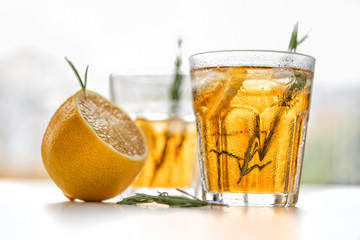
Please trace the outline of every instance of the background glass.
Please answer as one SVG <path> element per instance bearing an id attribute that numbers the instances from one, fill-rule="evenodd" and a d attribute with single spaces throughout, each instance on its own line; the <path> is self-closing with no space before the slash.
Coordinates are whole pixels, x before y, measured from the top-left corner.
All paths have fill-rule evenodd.
<path id="1" fill-rule="evenodd" d="M 209 201 L 233 205 L 259 205 L 288 206 L 296 204 L 298 196 L 310 102 L 315 59 L 307 55 L 285 52 L 263 51 L 223 51 L 196 54 L 190 57 L 191 74 L 194 109 L 197 121 L 201 175 L 203 191 L 203 198 Z"/>
<path id="2" fill-rule="evenodd" d="M 170 90 L 173 79 L 173 75 L 126 75 L 112 74 L 110 77 L 110 85 L 111 99 L 127 112 L 133 118 L 144 134 L 146 139 L 149 151 L 149 156 L 142 171 L 132 186 L 138 188 L 175 188 L 177 187 L 186 189 L 192 186 L 196 177 L 198 170 L 195 170 L 196 148 L 196 130 L 191 102 L 191 94 L 190 83 L 188 79 L 184 76 L 181 94 L 180 101 L 172 101 L 170 97 Z"/>

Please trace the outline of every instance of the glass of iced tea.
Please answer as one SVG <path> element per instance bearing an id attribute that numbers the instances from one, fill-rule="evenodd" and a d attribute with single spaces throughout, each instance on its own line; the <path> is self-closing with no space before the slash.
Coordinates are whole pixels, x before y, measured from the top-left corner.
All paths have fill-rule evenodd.
<path id="1" fill-rule="evenodd" d="M 173 100 L 170 95 L 171 88 L 173 81 L 173 75 L 123 75 L 114 73 L 110 75 L 110 85 L 111 99 L 132 117 L 137 125 L 142 131 L 145 137 L 149 152 L 148 157 L 142 171 L 132 186 L 132 188 L 144 188 L 140 190 L 152 193 L 151 189 L 157 189 L 154 193 L 161 188 L 169 192 L 170 189 L 179 188 L 190 190 L 194 188 L 196 184 L 196 164 L 197 158 L 196 129 L 191 100 L 191 88 L 189 78 L 184 76 L 182 87 L 177 100 Z"/>
<path id="2" fill-rule="evenodd" d="M 306 132 L 308 120 L 315 61 L 313 57 L 297 53 L 273 51 L 240 50 L 238 51 L 223 51 L 209 52 L 196 54 L 190 57 L 191 78 L 193 97 L 193 106 L 196 118 L 198 137 L 201 178 L 204 200 L 235 206 L 294 206 L 298 199 Z"/>

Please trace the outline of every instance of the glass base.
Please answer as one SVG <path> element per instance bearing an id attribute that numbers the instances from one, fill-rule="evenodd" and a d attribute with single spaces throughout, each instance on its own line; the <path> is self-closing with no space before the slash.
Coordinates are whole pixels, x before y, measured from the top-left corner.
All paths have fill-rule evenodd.
<path id="1" fill-rule="evenodd" d="M 222 204 L 230 206 L 253 206 L 274 207 L 278 206 L 287 207 L 294 206 L 297 202 L 297 195 L 293 194 L 280 193 L 272 194 L 265 194 L 243 193 L 223 193 L 203 192 L 203 199 L 211 203 Z"/>

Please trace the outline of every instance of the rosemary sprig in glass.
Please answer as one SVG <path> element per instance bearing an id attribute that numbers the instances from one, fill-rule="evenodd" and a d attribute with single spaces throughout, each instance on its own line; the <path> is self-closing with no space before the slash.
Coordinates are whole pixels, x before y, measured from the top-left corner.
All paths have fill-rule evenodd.
<path id="1" fill-rule="evenodd" d="M 182 40 L 180 37 L 178 40 L 178 53 L 175 60 L 175 71 L 172 84 L 169 89 L 169 93 L 170 107 L 169 111 L 171 117 L 177 116 L 178 114 L 180 104 L 182 87 L 184 77 L 181 73 L 182 57 L 181 50 L 182 44 Z M 153 184 L 158 171 L 162 166 L 164 162 L 166 154 L 168 150 L 168 140 L 172 137 L 172 133 L 169 130 L 170 126 L 167 126 L 165 134 L 165 145 L 162 152 L 161 156 L 159 157 L 159 161 L 155 162 L 153 177 L 150 184 Z M 185 139 L 185 134 L 186 130 L 184 128 L 182 135 L 181 140 L 177 149 L 179 149 Z M 169 121 L 168 124 L 172 124 Z"/>
<path id="2" fill-rule="evenodd" d="M 180 37 L 178 40 L 178 55 L 176 56 L 175 63 L 175 69 L 174 78 L 171 86 L 170 89 L 169 96 L 170 94 L 170 101 L 172 102 L 170 111 L 171 115 L 175 115 L 178 113 L 179 103 L 181 96 L 181 88 L 183 80 L 183 74 L 181 74 L 182 56 L 181 54 L 182 40 Z"/>
<path id="3" fill-rule="evenodd" d="M 298 39 L 298 21 L 294 26 L 290 41 L 288 48 L 288 51 L 291 52 L 296 52 L 297 48 L 297 46 L 301 44 L 303 42 L 308 38 L 308 34 L 307 34 L 299 40 Z"/>

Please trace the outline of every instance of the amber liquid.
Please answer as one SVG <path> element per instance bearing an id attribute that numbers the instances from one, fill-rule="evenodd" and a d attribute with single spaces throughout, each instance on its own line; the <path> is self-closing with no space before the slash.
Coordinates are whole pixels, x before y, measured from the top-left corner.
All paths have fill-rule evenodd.
<path id="1" fill-rule="evenodd" d="M 149 152 L 149 154 L 144 167 L 139 176 L 133 185 L 133 187 L 154 187 L 165 188 L 186 187 L 190 187 L 193 179 L 194 171 L 194 166 L 196 154 L 196 128 L 194 122 L 187 122 L 177 118 L 170 118 L 172 119 L 161 121 L 152 121 L 144 119 L 138 119 L 135 121 L 137 125 L 142 131 L 145 137 Z"/>
<path id="2" fill-rule="evenodd" d="M 299 161 L 302 161 L 302 155 L 309 109 L 312 76 L 312 72 L 293 69 L 241 67 L 218 67 L 192 70 L 194 106 L 199 132 L 200 144 L 200 157 L 203 182 L 207 191 L 218 193 L 227 192 L 250 193 L 285 193 L 294 192 L 295 184 L 300 176 Z"/>

